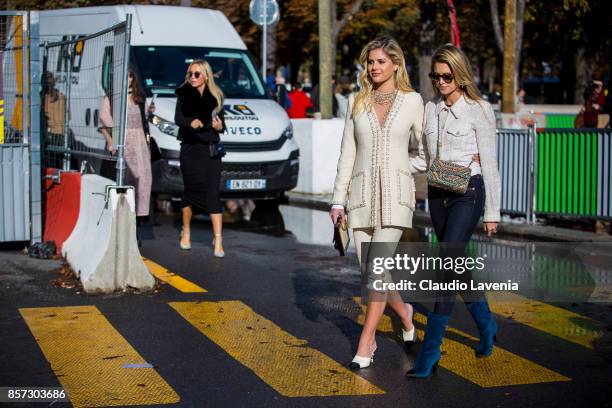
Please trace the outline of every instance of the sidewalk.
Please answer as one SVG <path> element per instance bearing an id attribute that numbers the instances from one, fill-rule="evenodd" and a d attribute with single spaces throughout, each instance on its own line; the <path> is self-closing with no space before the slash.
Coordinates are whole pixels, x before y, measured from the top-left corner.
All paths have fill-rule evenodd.
<path id="1" fill-rule="evenodd" d="M 522 224 L 510 222 L 502 221 L 498 228 L 498 236 L 512 236 L 527 240 L 548 241 L 579 242 L 607 242 L 612 243 L 612 236 L 608 235 L 604 235 L 588 232 L 550 226 Z M 331 195 L 315 195 L 292 192 L 288 192 L 289 205 L 314 209 L 328 211 L 330 207 Z M 414 223 L 420 226 L 432 226 L 429 215 L 426 211 L 420 210 L 416 210 L 414 214 Z"/>

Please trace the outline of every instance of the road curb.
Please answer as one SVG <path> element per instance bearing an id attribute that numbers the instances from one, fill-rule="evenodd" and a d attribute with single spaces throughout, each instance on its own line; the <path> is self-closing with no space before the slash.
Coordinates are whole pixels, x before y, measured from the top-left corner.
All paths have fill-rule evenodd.
<path id="1" fill-rule="evenodd" d="M 498 228 L 498 236 L 517 237 L 524 240 L 547 241 L 574 242 L 589 242 L 612 243 L 612 236 L 608 235 L 602 235 L 584 231 L 578 231 L 569 229 L 550 226 L 518 224 L 505 222 L 501 222 Z M 319 210 L 328 211 L 330 207 L 331 196 L 323 195 L 311 195 L 291 192 L 287 194 L 289 205 L 299 207 Z M 431 221 L 428 213 L 422 210 L 416 210 L 413 217 L 414 224 L 421 226 L 431 227 Z M 482 229 L 481 222 L 478 228 Z"/>

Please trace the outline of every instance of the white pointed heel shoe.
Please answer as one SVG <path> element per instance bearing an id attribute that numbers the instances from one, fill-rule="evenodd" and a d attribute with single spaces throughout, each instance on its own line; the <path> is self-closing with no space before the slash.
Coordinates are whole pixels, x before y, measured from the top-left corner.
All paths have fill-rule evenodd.
<path id="1" fill-rule="evenodd" d="M 374 360 L 374 354 L 376 350 L 377 346 L 375 344 L 370 356 L 368 357 L 364 357 L 357 355 L 355 355 L 355 356 L 349 365 L 349 368 L 353 370 L 357 370 L 369 367 L 373 362 Z"/>
<path id="2" fill-rule="evenodd" d="M 402 328 L 402 339 L 407 350 L 408 352 L 414 344 L 418 342 L 418 335 L 415 327 L 413 326 L 414 327 L 410 330 L 406 330 Z"/>
<path id="3" fill-rule="evenodd" d="M 410 351 L 413 345 L 418 342 L 418 334 L 415 327 L 413 322 L 412 330 L 407 330 L 402 327 L 402 339 L 407 351 Z M 410 304 L 406 303 L 406 306 L 411 314 L 413 313 L 413 309 Z"/>
<path id="4" fill-rule="evenodd" d="M 222 234 L 214 234 L 215 237 L 212 242 L 213 250 L 214 257 L 221 258 L 225 257 L 225 253 L 224 251 L 216 252 L 215 249 L 215 242 L 217 238 L 218 237 L 222 237 Z M 220 239 L 221 241 L 221 238 Z"/>
<path id="5" fill-rule="evenodd" d="M 189 239 L 188 243 L 184 244 L 182 241 L 184 235 L 186 231 L 189 233 L 189 229 L 185 230 L 187 229 L 182 228 L 181 230 L 180 237 L 179 245 L 182 250 L 190 250 L 191 248 L 191 242 Z"/>

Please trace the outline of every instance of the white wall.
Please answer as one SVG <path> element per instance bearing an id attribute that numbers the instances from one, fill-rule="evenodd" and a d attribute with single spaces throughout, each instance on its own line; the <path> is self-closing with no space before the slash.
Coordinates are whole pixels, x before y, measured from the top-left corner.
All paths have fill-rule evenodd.
<path id="1" fill-rule="evenodd" d="M 300 166 L 298 184 L 293 191 L 312 194 L 332 194 L 337 166 L 340 153 L 340 148 L 344 125 L 344 119 L 317 120 L 313 119 L 292 119 L 295 140 L 300 149 Z"/>

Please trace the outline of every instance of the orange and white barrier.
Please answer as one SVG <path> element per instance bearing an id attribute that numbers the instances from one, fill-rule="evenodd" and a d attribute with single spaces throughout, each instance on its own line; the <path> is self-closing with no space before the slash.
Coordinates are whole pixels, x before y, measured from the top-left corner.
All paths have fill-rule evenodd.
<path id="1" fill-rule="evenodd" d="M 83 175 L 81 179 L 80 209 L 77 223 L 71 234 L 64 243 L 62 253 L 81 281 L 84 289 L 87 293 L 109 293 L 129 287 L 147 291 L 154 287 L 155 281 L 145 265 L 139 252 L 136 236 L 136 223 L 134 189 L 129 189 L 124 193 L 120 193 L 115 189 L 107 187 L 114 185 L 111 180 L 95 175 Z"/>

